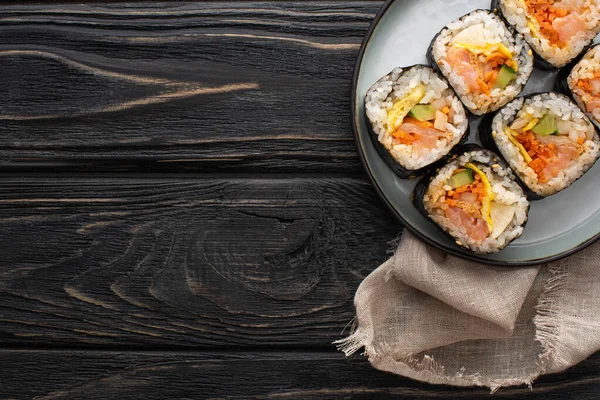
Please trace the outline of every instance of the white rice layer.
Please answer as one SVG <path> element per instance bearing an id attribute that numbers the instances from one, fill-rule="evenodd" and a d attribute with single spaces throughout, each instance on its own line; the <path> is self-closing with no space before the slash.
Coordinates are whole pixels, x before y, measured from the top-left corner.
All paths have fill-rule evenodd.
<path id="1" fill-rule="evenodd" d="M 491 152 L 483 150 L 476 150 L 465 153 L 441 168 L 435 178 L 431 181 L 423 199 L 423 204 L 431 219 L 457 240 L 457 244 L 468 248 L 475 252 L 483 254 L 497 252 L 523 233 L 529 207 L 529 203 L 522 189 L 515 180 L 513 173 L 510 169 L 502 166 Z M 490 181 L 496 202 L 507 205 L 516 205 L 515 214 L 506 229 L 495 239 L 488 237 L 479 244 L 467 234 L 465 228 L 455 226 L 445 215 L 444 211 L 449 206 L 445 204 L 445 195 L 446 191 L 444 188 L 456 169 L 463 168 L 467 162 L 473 163 L 484 172 Z"/>
<path id="2" fill-rule="evenodd" d="M 379 141 L 398 164 L 409 170 L 416 170 L 437 161 L 449 153 L 454 146 L 459 143 L 468 126 L 468 121 L 465 110 L 459 100 L 445 81 L 438 76 L 430 67 L 417 65 L 406 69 L 398 67 L 372 85 L 365 97 L 365 110 L 371 126 Z M 403 144 L 387 132 L 387 114 L 392 108 L 396 101 L 404 98 L 420 84 L 425 85 L 425 96 L 420 100 L 419 104 L 429 104 L 440 99 L 453 111 L 453 123 L 446 123 L 446 131 L 452 134 L 450 138 L 441 137 L 434 148 L 417 152 L 412 145 Z"/>
<path id="3" fill-rule="evenodd" d="M 431 49 L 432 55 L 443 74 L 447 78 L 465 106 L 476 115 L 480 115 L 497 110 L 518 95 L 527 81 L 533 69 L 533 58 L 531 50 L 521 35 L 513 35 L 501 19 L 496 15 L 486 10 L 478 10 L 464 16 L 448 24 L 435 39 Z M 487 33 L 485 40 L 489 43 L 502 43 L 510 52 L 517 63 L 518 69 L 516 77 L 513 82 L 508 85 L 503 89 L 498 88 L 491 90 L 489 94 L 483 93 L 479 94 L 470 92 L 463 78 L 452 70 L 452 68 L 445 58 L 449 46 L 454 36 L 470 26 L 483 23 Z"/>
<path id="4" fill-rule="evenodd" d="M 575 100 L 582 110 L 587 110 L 587 105 L 594 98 L 576 85 L 578 81 L 584 79 L 592 79 L 596 73 L 600 71 L 600 46 L 596 46 L 589 50 L 584 56 L 573 68 L 567 79 L 567 83 L 574 96 Z M 587 112 L 593 123 L 600 128 L 600 107 L 596 107 L 591 113 Z"/>
<path id="5" fill-rule="evenodd" d="M 500 0 L 500 8 L 503 14 L 509 23 L 515 27 L 518 32 L 522 34 L 534 50 L 544 59 L 556 67 L 561 67 L 565 65 L 579 54 L 594 38 L 600 30 L 600 8 L 597 1 L 585 0 L 563 0 L 555 2 L 554 5 L 558 7 L 570 10 L 582 10 L 579 14 L 586 29 L 585 31 L 571 37 L 567 45 L 563 48 L 552 45 L 548 39 L 535 31 L 539 30 L 537 21 L 527 13 L 527 9 L 522 0 Z"/>
<path id="6" fill-rule="evenodd" d="M 511 167 L 525 184 L 534 192 L 543 196 L 552 195 L 566 188 L 585 173 L 594 163 L 600 154 L 600 140 L 593 126 L 581 110 L 565 96 L 557 93 L 543 93 L 526 99 L 520 98 L 515 100 L 499 111 L 492 121 L 492 134 L 498 148 Z M 558 125 L 567 124 L 568 137 L 575 142 L 580 138 L 584 140 L 582 144 L 583 153 L 565 169 L 545 183 L 539 182 L 536 172 L 528 165 L 516 146 L 510 141 L 504 132 L 504 128 L 511 125 L 516 118 L 529 119 L 541 117 L 549 111 L 559 118 Z"/>

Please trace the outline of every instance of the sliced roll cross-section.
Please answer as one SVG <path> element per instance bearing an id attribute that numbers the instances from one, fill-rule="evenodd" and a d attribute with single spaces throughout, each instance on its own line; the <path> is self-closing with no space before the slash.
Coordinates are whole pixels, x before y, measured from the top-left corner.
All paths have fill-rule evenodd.
<path id="1" fill-rule="evenodd" d="M 585 111 L 587 115 L 596 126 L 600 128 L 600 46 L 596 45 L 588 50 L 583 57 L 570 68 L 566 68 L 562 70 L 556 82 L 556 89 L 572 97 L 581 109 Z"/>
<path id="2" fill-rule="evenodd" d="M 467 145 L 454 159 L 437 171 L 419 181 L 414 191 L 414 204 L 421 213 L 430 219 L 459 245 L 479 254 L 485 254 L 499 251 L 521 235 L 527 220 L 529 203 L 522 189 L 516 181 L 512 172 L 497 155 L 476 145 Z"/>
<path id="3" fill-rule="evenodd" d="M 430 166 L 443 158 L 467 136 L 468 120 L 463 106 L 446 81 L 428 66 L 417 65 L 411 67 L 395 69 L 372 85 L 365 95 L 365 111 L 374 144 L 379 153 L 389 166 L 402 178 L 417 176 L 425 172 Z"/>
<path id="4" fill-rule="evenodd" d="M 538 94 L 514 100 L 498 111 L 494 117 L 482 123 L 480 129 L 480 138 L 484 146 L 499 152 L 515 172 L 529 192 L 530 198 L 537 199 L 554 194 L 568 187 L 592 167 L 599 155 L 600 143 L 599 138 L 592 124 L 577 105 L 564 95 L 552 92 Z"/>
<path id="5" fill-rule="evenodd" d="M 591 43 L 600 29 L 600 5 L 597 1 L 583 0 L 494 0 L 491 8 L 498 11 L 518 32 L 522 34 L 538 56 L 540 66 L 548 69 L 553 67 L 560 68 L 567 64 L 583 51 L 585 47 Z"/>
<path id="6" fill-rule="evenodd" d="M 519 33 L 515 35 L 498 16 L 486 10 L 477 10 L 450 23 L 435 36 L 428 50 L 428 59 L 446 77 L 465 106 L 475 115 L 482 115 L 496 110 L 518 95 L 528 80 L 533 68 L 533 52 Z"/>

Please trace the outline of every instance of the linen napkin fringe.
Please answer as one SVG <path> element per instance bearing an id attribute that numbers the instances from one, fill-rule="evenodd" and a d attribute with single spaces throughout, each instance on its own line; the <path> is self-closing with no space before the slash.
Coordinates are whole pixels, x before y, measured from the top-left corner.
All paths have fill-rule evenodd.
<path id="1" fill-rule="evenodd" d="M 560 262 L 555 265 L 549 264 L 548 271 L 550 276 L 544 285 L 536 305 L 534 306 L 535 314 L 533 321 L 536 328 L 535 340 L 541 344 L 542 348 L 542 352 L 540 355 L 540 374 L 545 373 L 553 364 L 558 341 L 557 308 L 568 274 L 565 264 Z"/>
<path id="2" fill-rule="evenodd" d="M 539 357 L 538 370 L 528 377 L 505 379 L 496 379 L 484 381 L 480 373 L 465 374 L 465 368 L 461 368 L 453 375 L 447 374 L 444 367 L 434 360 L 433 356 L 425 354 L 420 359 L 411 355 L 400 355 L 403 349 L 393 349 L 388 343 L 377 343 L 377 351 L 369 339 L 369 335 L 365 334 L 353 319 L 350 335 L 332 343 L 349 358 L 362 348 L 370 363 L 379 369 L 397 373 L 399 363 L 414 373 L 407 376 L 435 384 L 445 384 L 461 386 L 488 386 L 492 394 L 503 386 L 526 385 L 531 389 L 534 380 L 540 375 L 551 369 L 555 357 L 558 339 L 557 312 L 557 307 L 568 274 L 564 264 L 560 262 L 548 266 L 548 277 L 534 307 L 533 323 L 535 327 L 535 335 L 534 340 L 540 343 L 542 351 Z M 391 278 L 392 274 L 391 268 L 385 275 L 385 281 Z M 380 268 L 388 267 L 387 261 Z"/>

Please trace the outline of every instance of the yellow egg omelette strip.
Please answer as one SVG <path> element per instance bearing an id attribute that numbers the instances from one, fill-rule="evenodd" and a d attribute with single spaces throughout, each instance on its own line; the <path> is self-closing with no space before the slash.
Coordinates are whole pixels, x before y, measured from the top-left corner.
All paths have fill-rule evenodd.
<path id="1" fill-rule="evenodd" d="M 517 133 L 513 130 L 507 127 L 506 129 L 505 127 L 505 134 L 511 142 L 513 144 L 517 147 L 520 153 L 523 157 L 526 163 L 529 164 L 532 160 L 531 156 L 528 153 L 521 143 L 515 138 L 516 134 Z"/>
<path id="2" fill-rule="evenodd" d="M 524 132 L 526 132 L 534 128 L 537 124 L 539 120 L 538 118 L 534 118 L 521 130 Z"/>
<path id="3" fill-rule="evenodd" d="M 395 131 L 398 120 L 401 122 L 408 113 L 424 96 L 426 91 L 423 85 L 419 85 L 411 92 L 405 97 L 395 102 L 391 110 L 387 114 L 387 130 L 390 135 Z"/>
<path id="4" fill-rule="evenodd" d="M 484 46 L 479 46 L 463 43 L 458 43 L 453 46 L 463 48 L 469 51 L 474 54 L 482 54 L 486 57 L 495 52 L 499 52 L 505 56 L 508 60 L 513 61 L 513 55 L 505 45 L 501 43 L 487 44 Z M 518 66 L 516 62 L 511 62 L 511 68 L 518 72 Z"/>
<path id="5" fill-rule="evenodd" d="M 491 215 L 491 203 L 494 199 L 494 194 L 492 190 L 491 185 L 489 180 L 483 171 L 482 171 L 472 163 L 466 163 L 465 167 L 470 169 L 478 175 L 479 175 L 482 181 L 484 188 L 486 194 L 482 201 L 482 215 L 488 226 L 489 231 L 492 232 L 493 226 Z"/>

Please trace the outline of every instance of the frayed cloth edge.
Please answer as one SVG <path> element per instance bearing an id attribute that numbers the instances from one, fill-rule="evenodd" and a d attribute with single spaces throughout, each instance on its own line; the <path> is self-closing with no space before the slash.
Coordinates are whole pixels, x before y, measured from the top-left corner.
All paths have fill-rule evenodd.
<path id="1" fill-rule="evenodd" d="M 491 395 L 504 386 L 526 385 L 532 389 L 532 382 L 538 375 L 522 379 L 510 379 L 494 380 L 487 382 L 483 382 L 479 373 L 469 374 L 465 374 L 464 369 L 460 369 L 453 375 L 446 374 L 445 367 L 436 362 L 433 356 L 425 355 L 420 359 L 411 355 L 395 357 L 384 349 L 378 353 L 372 347 L 365 343 L 366 337 L 358 330 L 349 336 L 343 339 L 334 342 L 340 352 L 341 350 L 348 358 L 362 348 L 366 348 L 364 353 L 368 358 L 369 362 L 373 364 L 379 369 L 386 370 L 390 372 L 395 372 L 390 368 L 385 368 L 385 364 L 392 365 L 397 364 L 401 364 L 407 367 L 414 372 L 429 372 L 437 378 L 437 382 L 429 382 L 435 384 L 447 384 L 461 386 L 470 386 L 489 387 Z"/>
<path id="2" fill-rule="evenodd" d="M 365 342 L 366 338 L 361 334 L 360 330 L 356 330 L 345 338 L 332 342 L 336 346 L 338 350 L 344 353 L 346 357 L 349 357 L 365 346 Z"/>
<path id="3" fill-rule="evenodd" d="M 557 267 L 548 266 L 550 277 L 543 285 L 542 291 L 534 308 L 535 314 L 533 321 L 536 328 L 535 341 L 539 342 L 542 348 L 542 352 L 539 356 L 541 369 L 527 378 L 499 379 L 483 382 L 479 373 L 465 374 L 463 369 L 459 370 L 453 375 L 446 374 L 443 366 L 436 362 L 432 356 L 426 355 L 420 360 L 412 355 L 396 357 L 386 351 L 376 352 L 374 347 L 368 344 L 366 335 L 362 334 L 359 327 L 346 338 L 333 342 L 334 345 L 348 357 L 365 347 L 364 353 L 372 364 L 378 364 L 384 359 L 390 359 L 394 362 L 403 364 L 414 372 L 426 371 L 438 378 L 438 384 L 446 384 L 462 386 L 477 386 L 490 388 L 490 394 L 494 393 L 502 387 L 509 386 L 526 385 L 531 389 L 535 379 L 549 370 L 555 358 L 558 341 L 558 327 L 556 323 L 556 308 L 568 274 L 562 261 Z"/>
<path id="4" fill-rule="evenodd" d="M 557 266 L 553 267 L 549 266 L 548 270 L 550 274 L 550 278 L 545 282 L 537 303 L 534 307 L 535 313 L 533 320 L 536 330 L 535 341 L 539 342 L 542 348 L 542 352 L 539 356 L 541 369 L 540 374 L 542 374 L 549 370 L 553 365 L 557 350 L 558 338 L 557 313 L 557 306 L 568 275 L 565 265 L 561 261 Z"/>

